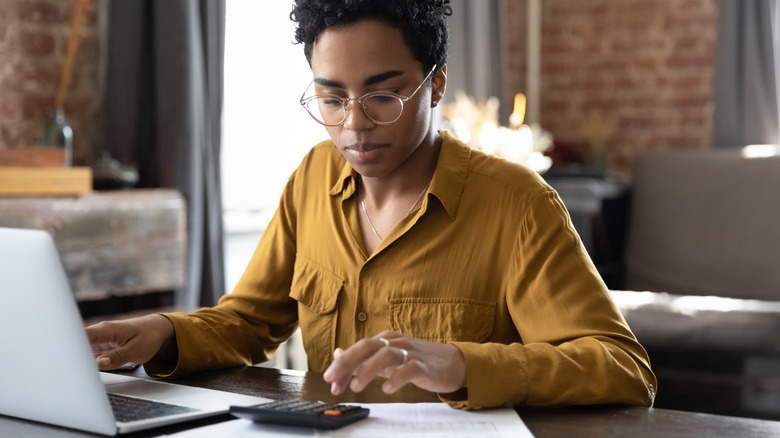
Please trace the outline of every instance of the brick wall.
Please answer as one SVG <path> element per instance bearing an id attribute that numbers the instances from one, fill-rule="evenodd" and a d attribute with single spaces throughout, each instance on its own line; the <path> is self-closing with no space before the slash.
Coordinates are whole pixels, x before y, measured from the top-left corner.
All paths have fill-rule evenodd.
<path id="1" fill-rule="evenodd" d="M 557 142 L 580 145 L 600 129 L 611 128 L 611 133 L 603 143 L 605 166 L 614 171 L 629 174 L 638 152 L 651 148 L 706 148 L 711 140 L 712 86 L 718 0 L 542 0 L 542 47 L 541 122 L 543 127 L 552 132 Z M 0 0 L 0 148 L 19 148 L 37 143 L 43 126 L 53 105 L 68 37 L 72 2 L 61 0 Z M 99 8 L 105 7 L 105 0 L 93 0 L 89 8 L 72 80 L 65 103 L 66 116 L 74 131 L 75 163 L 86 163 L 101 146 L 101 110 Z M 513 93 L 525 91 L 525 0 L 503 0 L 502 5 L 507 26 L 505 37 L 507 92 L 503 98 L 510 103 Z"/>
<path id="2" fill-rule="evenodd" d="M 717 0 L 543 0 L 542 4 L 541 125 L 552 133 L 558 142 L 579 145 L 587 143 L 586 138 L 596 138 L 599 131 L 611 131 L 601 147 L 607 169 L 630 176 L 636 156 L 641 150 L 656 148 L 708 148 L 711 142 L 713 99 L 714 50 L 716 42 Z M 508 79 L 506 86 L 512 94 L 525 89 L 525 0 L 507 0 L 504 4 L 508 35 L 506 40 Z"/>
<path id="3" fill-rule="evenodd" d="M 55 103 L 60 74 L 69 36 L 73 1 L 57 0 L 0 0 L 0 149 L 23 148 L 39 143 L 43 128 Z M 93 0 L 88 7 L 84 23 L 81 43 L 77 53 L 71 81 L 64 104 L 66 118 L 74 133 L 74 164 L 84 164 L 92 158 L 92 152 L 100 138 L 101 129 L 100 106 L 101 102 L 100 65 L 101 39 L 99 33 L 99 16 L 98 9 L 104 7 L 105 0 Z"/>

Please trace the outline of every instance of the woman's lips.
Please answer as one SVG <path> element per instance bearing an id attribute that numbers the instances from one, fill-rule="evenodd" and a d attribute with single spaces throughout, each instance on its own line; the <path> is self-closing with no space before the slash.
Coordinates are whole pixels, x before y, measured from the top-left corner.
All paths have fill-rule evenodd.
<path id="1" fill-rule="evenodd" d="M 346 152 L 359 161 L 371 161 L 376 159 L 382 155 L 385 149 L 385 146 L 380 144 L 366 143 L 359 144 L 354 144 L 346 148 Z"/>

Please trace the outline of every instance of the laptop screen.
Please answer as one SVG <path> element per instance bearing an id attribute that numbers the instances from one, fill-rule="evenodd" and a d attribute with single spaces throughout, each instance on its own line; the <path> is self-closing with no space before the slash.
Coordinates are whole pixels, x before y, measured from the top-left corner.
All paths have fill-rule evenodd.
<path id="1" fill-rule="evenodd" d="M 84 330 L 82 320 L 52 238 L 46 231 L 0 228 L 0 299 L 5 310 L 0 322 L 0 344 L 3 348 L 3 358 L 0 362 L 0 414 L 18 417 L 102 433 L 115 433 L 116 427 L 108 400 Z"/>
<path id="2" fill-rule="evenodd" d="M 152 428 L 228 412 L 231 405 L 248 406 L 270 401 L 264 398 L 99 372 L 74 298 L 52 237 L 44 231 L 0 228 L 0 298 L 5 312 L 0 321 L 0 345 L 4 351 L 0 363 L 0 414 L 108 435 Z M 176 405 L 174 410 L 169 410 L 163 415 L 119 421 L 114 416 L 107 391 L 116 396 Z"/>

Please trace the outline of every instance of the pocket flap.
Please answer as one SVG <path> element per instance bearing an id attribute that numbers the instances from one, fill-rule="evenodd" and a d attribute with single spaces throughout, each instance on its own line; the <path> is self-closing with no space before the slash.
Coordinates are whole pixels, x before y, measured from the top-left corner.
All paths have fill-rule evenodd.
<path id="1" fill-rule="evenodd" d="M 344 280 L 308 259 L 299 256 L 296 260 L 293 278 L 291 287 L 290 296 L 313 311 L 322 314 L 331 313 L 335 308 L 337 303 L 338 295 L 343 285 Z"/>
<path id="2" fill-rule="evenodd" d="M 423 339 L 440 342 L 460 341 L 465 342 L 482 342 L 488 339 L 493 331 L 496 308 L 496 304 L 492 302 L 458 298 L 396 298 L 390 300 L 390 322 L 393 329 L 405 334 Z"/>

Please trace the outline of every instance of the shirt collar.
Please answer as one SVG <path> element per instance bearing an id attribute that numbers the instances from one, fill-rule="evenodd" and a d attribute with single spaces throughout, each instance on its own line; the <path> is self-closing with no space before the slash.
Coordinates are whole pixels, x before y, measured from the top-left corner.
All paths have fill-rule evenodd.
<path id="1" fill-rule="evenodd" d="M 468 165 L 472 151 L 470 147 L 456 138 L 453 134 L 443 130 L 439 132 L 442 138 L 442 145 L 440 150 L 436 168 L 429 189 L 429 193 L 435 196 L 441 203 L 451 220 L 455 219 L 464 189 L 466 179 L 468 172 Z M 336 182 L 331 188 L 329 193 L 332 197 L 341 194 L 343 200 L 350 197 L 356 192 L 356 173 L 346 161 Z"/>
<path id="2" fill-rule="evenodd" d="M 439 199 L 451 220 L 455 219 L 458 211 L 468 172 L 468 167 L 472 149 L 449 132 L 442 130 L 440 134 L 442 138 L 442 144 L 439 155 L 436 169 L 434 173 L 429 192 Z"/>
<path id="3" fill-rule="evenodd" d="M 350 197 L 355 193 L 356 189 L 357 174 L 351 167 L 348 162 L 345 160 L 340 174 L 335 183 L 330 189 L 329 194 L 332 196 L 342 195 L 342 200 Z"/>

